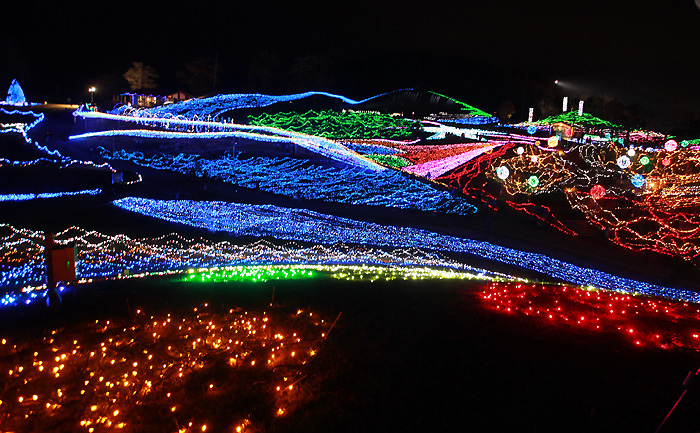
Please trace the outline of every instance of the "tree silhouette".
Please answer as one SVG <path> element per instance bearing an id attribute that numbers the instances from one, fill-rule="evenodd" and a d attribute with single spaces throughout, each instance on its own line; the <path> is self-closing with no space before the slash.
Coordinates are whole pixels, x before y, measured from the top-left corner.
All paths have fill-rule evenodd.
<path id="1" fill-rule="evenodd" d="M 285 76 L 284 62 L 279 53 L 267 50 L 263 50 L 250 63 L 248 73 L 248 85 L 251 90 L 266 92 L 274 92 L 280 90 L 280 83 Z"/>
<path id="2" fill-rule="evenodd" d="M 158 76 L 154 68 L 149 65 L 146 65 L 142 62 L 133 62 L 132 67 L 122 76 L 128 81 L 130 90 L 132 91 L 155 88 L 156 84 L 155 80 Z"/>
<path id="3" fill-rule="evenodd" d="M 500 120 L 504 122 L 511 121 L 512 118 L 516 111 L 514 103 L 510 100 L 502 101 L 499 105 L 497 110 L 497 114 Z"/>
<path id="4" fill-rule="evenodd" d="M 291 88 L 296 91 L 319 90 L 329 90 L 335 83 L 335 77 L 332 68 L 332 59 L 319 55 L 305 55 L 307 56 L 296 57 L 293 61 L 291 67 Z"/>
<path id="5" fill-rule="evenodd" d="M 197 95 L 201 95 L 214 91 L 214 82 L 216 75 L 216 61 L 213 59 L 200 57 L 192 60 L 185 61 L 183 65 L 183 69 L 176 73 L 176 78 L 181 85 L 191 92 Z"/>

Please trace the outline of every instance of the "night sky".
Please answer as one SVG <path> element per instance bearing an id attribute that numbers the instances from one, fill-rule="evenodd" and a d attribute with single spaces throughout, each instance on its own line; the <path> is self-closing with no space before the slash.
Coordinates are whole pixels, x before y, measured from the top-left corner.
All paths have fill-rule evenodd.
<path id="1" fill-rule="evenodd" d="M 552 1 L 466 1 L 364 0 L 348 2 L 289 2 L 262 0 L 232 4 L 201 0 L 182 8 L 174 3 L 156 5 L 151 2 L 117 2 L 95 3 L 52 2 L 42 6 L 12 3 L 0 29 L 0 46 L 5 57 L 0 64 L 0 84 L 18 78 L 29 100 L 57 102 L 89 100 L 88 86 L 96 85 L 100 99 L 129 90 L 122 75 L 135 60 L 153 66 L 159 75 L 155 94 L 187 89 L 177 75 L 187 61 L 216 66 L 216 80 L 199 87 L 197 94 L 248 92 L 283 93 L 302 90 L 325 90 L 360 99 L 391 90 L 412 87 L 440 92 L 493 112 L 510 102 L 519 117 L 542 97 L 604 97 L 651 112 L 668 125 L 700 118 L 700 9 L 693 0 L 636 1 L 622 0 Z M 567 88 L 554 88 L 554 78 L 571 85 Z"/>

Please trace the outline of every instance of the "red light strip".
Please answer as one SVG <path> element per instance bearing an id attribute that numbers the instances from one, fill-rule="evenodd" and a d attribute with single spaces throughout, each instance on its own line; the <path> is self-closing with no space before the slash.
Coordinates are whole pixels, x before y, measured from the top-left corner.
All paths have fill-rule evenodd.
<path id="1" fill-rule="evenodd" d="M 487 285 L 477 294 L 487 308 L 506 314 L 523 315 L 552 326 L 563 326 L 595 332 L 620 334 L 630 341 L 632 345 L 667 349 L 682 348 L 700 351 L 700 305 L 691 303 L 670 301 L 654 298 L 578 288 L 569 286 L 492 282 Z"/>

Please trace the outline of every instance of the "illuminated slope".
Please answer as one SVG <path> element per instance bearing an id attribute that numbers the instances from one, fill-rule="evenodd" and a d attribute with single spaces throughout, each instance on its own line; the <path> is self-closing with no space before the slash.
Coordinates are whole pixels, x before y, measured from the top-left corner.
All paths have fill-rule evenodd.
<path id="1" fill-rule="evenodd" d="M 236 203 L 188 201 L 184 200 L 166 201 L 130 197 L 112 202 L 120 208 L 156 218 L 238 236 L 273 237 L 281 239 L 320 243 L 353 243 L 365 245 L 423 249 L 448 252 L 466 253 L 532 270 L 577 284 L 595 286 L 625 293 L 637 293 L 700 302 L 700 294 L 686 290 L 675 289 L 623 278 L 589 268 L 585 268 L 542 254 L 516 250 L 481 241 L 459 238 L 414 228 L 384 225 L 328 215 L 304 209 L 287 208 L 271 205 L 252 205 Z"/>
<path id="2" fill-rule="evenodd" d="M 332 99 L 336 99 L 345 104 L 356 105 L 383 95 L 378 95 L 358 101 L 344 96 L 324 92 L 310 91 L 302 93 L 286 95 L 242 94 L 232 94 L 218 95 L 210 97 L 193 99 L 173 104 L 132 111 L 130 114 L 140 117 L 163 117 L 167 116 L 193 118 L 196 116 L 200 119 L 215 119 L 221 114 L 232 110 L 250 108 L 263 108 L 279 102 L 286 102 L 295 101 L 315 96 L 325 96 Z M 120 114 L 127 108 L 122 107 L 113 113 Z"/>

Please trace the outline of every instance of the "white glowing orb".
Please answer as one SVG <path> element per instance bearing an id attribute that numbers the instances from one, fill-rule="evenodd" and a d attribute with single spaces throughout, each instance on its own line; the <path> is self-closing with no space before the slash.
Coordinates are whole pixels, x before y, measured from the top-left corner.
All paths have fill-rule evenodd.
<path id="1" fill-rule="evenodd" d="M 525 150 L 524 151 L 524 147 L 521 146 L 517 148 L 516 151 L 519 154 L 517 155 L 521 155 L 523 154 Z"/>
<path id="2" fill-rule="evenodd" d="M 632 148 L 630 148 L 627 153 L 628 156 L 633 157 L 636 153 L 634 149 Z"/>
<path id="3" fill-rule="evenodd" d="M 627 168 L 631 165 L 631 161 L 629 157 L 625 155 L 618 157 L 617 162 L 618 166 L 622 169 L 626 169 Z"/>
<path id="4" fill-rule="evenodd" d="M 496 171 L 497 177 L 503 180 L 507 179 L 510 173 L 509 169 L 505 166 L 499 166 Z"/>
<path id="5" fill-rule="evenodd" d="M 675 151 L 678 147 L 678 143 L 675 140 L 671 139 L 672 140 L 668 140 L 665 144 L 664 147 L 667 151 L 671 152 Z"/>

